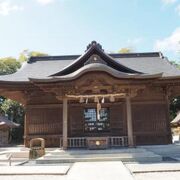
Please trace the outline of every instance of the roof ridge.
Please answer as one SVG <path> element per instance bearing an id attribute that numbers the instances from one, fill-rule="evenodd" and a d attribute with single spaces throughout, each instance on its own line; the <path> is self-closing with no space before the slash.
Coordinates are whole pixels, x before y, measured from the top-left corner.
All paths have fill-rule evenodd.
<path id="1" fill-rule="evenodd" d="M 158 57 L 162 58 L 164 57 L 161 52 L 145 52 L 141 53 L 109 53 L 107 54 L 113 58 L 125 58 L 142 57 Z M 56 55 L 58 56 L 31 56 L 28 61 L 28 63 L 31 63 L 37 61 L 56 60 L 71 60 L 76 59 L 82 55 L 64 55 L 60 56 Z"/>

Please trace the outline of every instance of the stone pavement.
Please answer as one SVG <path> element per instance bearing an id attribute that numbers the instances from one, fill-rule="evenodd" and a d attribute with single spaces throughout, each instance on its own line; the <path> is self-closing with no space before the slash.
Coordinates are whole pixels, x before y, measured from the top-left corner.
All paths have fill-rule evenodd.
<path id="1" fill-rule="evenodd" d="M 72 167 L 70 166 L 16 166 L 6 167 L 8 166 L 1 167 L 0 172 L 0 179 L 2 180 L 6 179 L 6 180 L 10 179 L 12 180 L 16 178 L 17 179 L 24 179 L 28 180 L 31 176 L 31 179 L 36 180 L 34 179 L 40 180 L 44 178 L 48 180 L 48 178 L 52 180 L 54 179 L 63 180 L 112 180 L 110 179 L 117 180 L 132 180 L 134 179 L 132 175 L 129 170 L 125 167 L 121 161 L 117 162 L 118 161 L 112 162 L 113 161 L 109 162 L 79 162 L 75 163 Z"/>
<path id="2" fill-rule="evenodd" d="M 142 164 L 136 163 L 127 163 L 125 164 L 128 169 L 133 173 L 139 173 L 156 172 L 166 172 L 179 171 L 180 173 L 180 163 L 178 162 L 162 162 L 164 163 L 160 162 L 162 163 L 146 163 Z"/>
<path id="3" fill-rule="evenodd" d="M 34 176 L 30 175 L 21 175 L 11 176 L 5 175 L 7 176 L 0 176 L 0 179 L 3 180 L 67 180 L 67 177 L 66 176 L 56 175 L 32 175 Z"/>
<path id="4" fill-rule="evenodd" d="M 71 166 L 12 166 L 6 167 L 8 166 L 2 166 L 4 167 L 0 167 L 0 178 L 1 180 L 1 176 L 8 175 L 39 175 L 66 175 L 70 167 Z"/>
<path id="5" fill-rule="evenodd" d="M 146 163 L 142 164 L 136 163 L 127 163 L 125 164 L 126 166 L 131 172 L 132 173 L 135 180 L 179 180 L 180 178 L 180 162 L 162 162 L 160 163 Z"/>
<path id="6" fill-rule="evenodd" d="M 137 180 L 180 180 L 180 172 L 162 172 L 164 173 L 160 172 L 155 172 L 157 173 L 142 173 L 134 174 L 134 179 Z"/>
<path id="7" fill-rule="evenodd" d="M 45 179 L 48 180 L 106 180 L 147 180 L 176 180 L 180 179 L 180 163 L 176 162 L 172 162 L 150 163 L 125 163 L 125 165 L 120 161 L 114 161 L 116 162 L 110 161 L 112 162 L 78 162 L 73 164 L 65 165 L 43 166 L 13 166 L 9 167 L 5 166 L 0 168 L 0 180 L 25 180 L 23 179 L 30 180 L 30 179 L 37 180 Z"/>
<path id="8" fill-rule="evenodd" d="M 130 172 L 123 164 L 120 160 L 119 162 L 79 162 L 75 163 L 69 172 L 67 178 L 67 180 L 121 180 L 133 180 L 133 177 Z"/>
<path id="9" fill-rule="evenodd" d="M 19 168 L 19 170 L 16 169 L 15 171 L 9 167 L 0 167 L 0 180 L 24 180 L 24 179 L 28 180 L 32 179 L 37 180 L 45 179 L 50 180 L 90 180 L 88 179 L 94 180 L 98 179 L 99 180 L 133 180 L 176 180 L 180 179 L 180 144 L 172 145 L 146 146 L 141 146 L 137 148 L 140 153 L 145 153 L 149 151 L 164 157 L 166 161 L 161 161 L 155 163 L 145 162 L 126 162 L 124 167 L 121 161 L 94 162 L 78 162 L 73 164 L 41 164 L 43 165 L 33 164 L 31 161 L 23 166 L 15 166 L 11 168 Z M 0 148 L 0 152 L 1 156 L 4 152 L 15 152 L 14 156 L 18 157 L 21 155 L 25 156 L 28 150 L 22 147 L 20 148 Z M 121 153 L 131 153 L 135 151 L 134 149 L 120 149 Z M 52 153 L 52 157 L 59 153 L 59 149 L 56 153 L 56 149 L 48 149 L 47 152 Z M 119 150 L 114 149 L 111 150 L 114 157 Z M 98 151 L 99 155 L 98 156 L 102 155 L 102 151 Z M 79 151 L 77 151 L 74 155 L 75 157 Z M 71 155 L 72 155 L 72 151 L 68 151 Z M 85 151 L 86 155 L 89 152 Z M 64 165 L 67 167 L 63 169 Z M 21 151 L 24 154 L 20 154 Z M 61 156 L 64 156 L 63 152 Z M 93 152 L 96 154 L 93 150 L 91 153 Z M 7 168 L 6 170 L 2 168 Z M 170 160 L 169 162 L 166 160 Z"/>

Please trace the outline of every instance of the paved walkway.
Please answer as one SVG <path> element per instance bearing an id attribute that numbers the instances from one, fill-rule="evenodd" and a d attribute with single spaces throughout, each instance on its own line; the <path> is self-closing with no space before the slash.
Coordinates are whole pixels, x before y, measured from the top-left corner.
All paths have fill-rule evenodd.
<path id="1" fill-rule="evenodd" d="M 56 175 L 32 175 L 34 176 L 30 175 L 22 175 L 10 176 L 6 175 L 4 176 L 0 176 L 0 180 L 67 180 L 67 177 L 66 176 Z"/>
<path id="2" fill-rule="evenodd" d="M 125 167 L 121 161 L 114 161 L 116 162 L 110 161 L 112 162 L 79 162 L 75 163 L 70 169 L 70 165 L 68 166 L 16 166 L 6 167 L 8 166 L 1 167 L 0 174 L 0 178 L 1 180 L 6 179 L 6 180 L 11 179 L 11 180 L 16 179 L 25 179 L 27 180 L 33 177 L 33 180 L 37 179 L 40 180 L 44 178 L 48 180 L 48 178 L 52 180 L 54 179 L 63 180 L 112 180 L 110 179 L 117 180 L 121 180 L 119 179 L 128 180 L 133 180 L 133 177 L 129 170 Z"/>
<path id="3" fill-rule="evenodd" d="M 69 172 L 67 178 L 67 180 L 121 180 L 119 179 L 126 180 L 133 180 L 133 177 L 130 172 L 123 164 L 120 160 L 119 162 L 81 162 L 75 163 Z"/>
<path id="4" fill-rule="evenodd" d="M 153 172 L 166 172 L 179 171 L 180 173 L 180 163 L 178 162 L 164 162 L 160 163 L 146 163 L 142 164 L 136 163 L 127 163 L 126 166 L 132 173 L 145 173 L 150 172 L 148 173 Z"/>
<path id="5" fill-rule="evenodd" d="M 180 180 L 180 172 L 162 172 L 164 173 L 160 172 L 155 172 L 157 173 L 145 173 L 135 174 L 134 176 L 135 180 Z M 60 178 L 59 180 L 61 180 Z"/>
<path id="6" fill-rule="evenodd" d="M 1 180 L 1 176 L 6 175 L 66 175 L 70 167 L 71 166 L 12 166 L 6 167 L 8 166 L 2 166 L 4 167 L 0 167 L 0 178 Z"/>

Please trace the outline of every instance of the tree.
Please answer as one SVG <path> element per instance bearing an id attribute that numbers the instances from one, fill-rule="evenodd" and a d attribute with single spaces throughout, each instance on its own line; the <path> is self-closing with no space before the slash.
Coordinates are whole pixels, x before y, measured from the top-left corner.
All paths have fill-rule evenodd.
<path id="1" fill-rule="evenodd" d="M 18 58 L 20 62 L 24 62 L 28 60 L 29 57 L 37 57 L 44 56 L 48 56 L 48 54 L 42 52 L 36 51 L 30 51 L 26 49 L 27 50 L 24 50 L 20 53 L 19 58 Z"/>
<path id="2" fill-rule="evenodd" d="M 21 142 L 22 140 L 22 139 L 24 132 L 24 116 L 25 112 L 23 106 L 17 102 L 9 99 L 5 99 L 1 106 L 1 113 L 9 117 L 8 118 L 8 119 L 16 123 L 20 124 L 20 127 L 14 129 L 13 128 L 11 132 L 12 140 L 16 142 Z"/>
<path id="3" fill-rule="evenodd" d="M 129 47 L 123 47 L 125 48 L 121 48 L 118 52 L 119 53 L 125 54 L 126 53 L 132 53 L 133 51 L 133 49 Z"/>
<path id="4" fill-rule="evenodd" d="M 0 75 L 11 74 L 15 72 L 21 67 L 21 63 L 14 58 L 12 57 L 7 57 L 5 58 L 0 58 Z"/>

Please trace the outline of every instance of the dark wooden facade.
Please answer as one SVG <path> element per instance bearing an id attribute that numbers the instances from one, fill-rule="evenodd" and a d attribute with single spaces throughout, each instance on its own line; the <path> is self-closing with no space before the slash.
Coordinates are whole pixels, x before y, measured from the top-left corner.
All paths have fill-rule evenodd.
<path id="1" fill-rule="evenodd" d="M 138 98 L 132 98 L 132 108 L 133 130 L 137 145 L 152 144 L 166 144 L 171 143 L 171 134 L 169 126 L 169 118 L 167 112 L 167 103 L 165 98 L 165 94 L 162 98 L 157 98 L 152 99 L 151 97 L 144 99 L 143 94 L 139 94 Z M 63 127 L 63 117 L 62 115 L 63 111 L 62 104 L 55 103 L 53 104 L 40 104 L 34 105 L 34 104 L 26 106 L 26 134 L 25 136 L 26 140 L 25 142 L 27 146 L 30 139 L 34 137 L 42 137 L 46 139 L 46 146 L 59 146 L 59 139 L 62 135 Z M 106 133 L 97 133 L 89 134 L 84 132 L 84 119 L 83 112 L 84 108 L 89 107 L 96 107 L 96 103 L 80 104 L 79 102 L 69 101 L 68 106 L 68 137 L 101 136 L 127 136 L 127 130 L 126 109 L 125 100 L 122 98 L 112 103 L 108 102 L 103 104 L 102 107 L 108 107 L 110 110 L 110 131 Z"/>
<path id="2" fill-rule="evenodd" d="M 171 136 L 169 116 L 169 99 L 179 94 L 180 82 L 180 72 L 179 76 L 163 77 L 161 73 L 147 74 L 128 68 L 123 65 L 120 66 L 104 53 L 97 43 L 90 46 L 86 53 L 73 64 L 59 72 L 54 73 L 54 75 L 42 78 L 30 78 L 28 82 L 19 82 L 1 81 L 1 94 L 24 104 L 26 110 L 25 123 L 25 127 L 24 142 L 27 147 L 31 138 L 40 137 L 45 138 L 46 147 L 57 147 L 61 145 L 60 139 L 63 139 L 63 146 L 67 146 L 67 138 L 82 137 L 122 137 L 127 136 L 130 143 L 129 138 L 133 138 L 132 142 L 128 145 L 171 144 Z M 84 108 L 97 108 L 97 103 L 93 100 L 97 95 L 101 100 L 104 96 L 105 102 L 101 104 L 102 108 L 108 108 L 109 113 L 108 117 L 109 123 L 109 129 L 105 132 L 86 132 L 85 127 Z M 88 98 L 88 103 L 80 103 L 80 96 Z M 109 98 L 113 95 L 115 99 L 112 103 Z M 143 54 L 143 57 L 148 56 Z"/>

